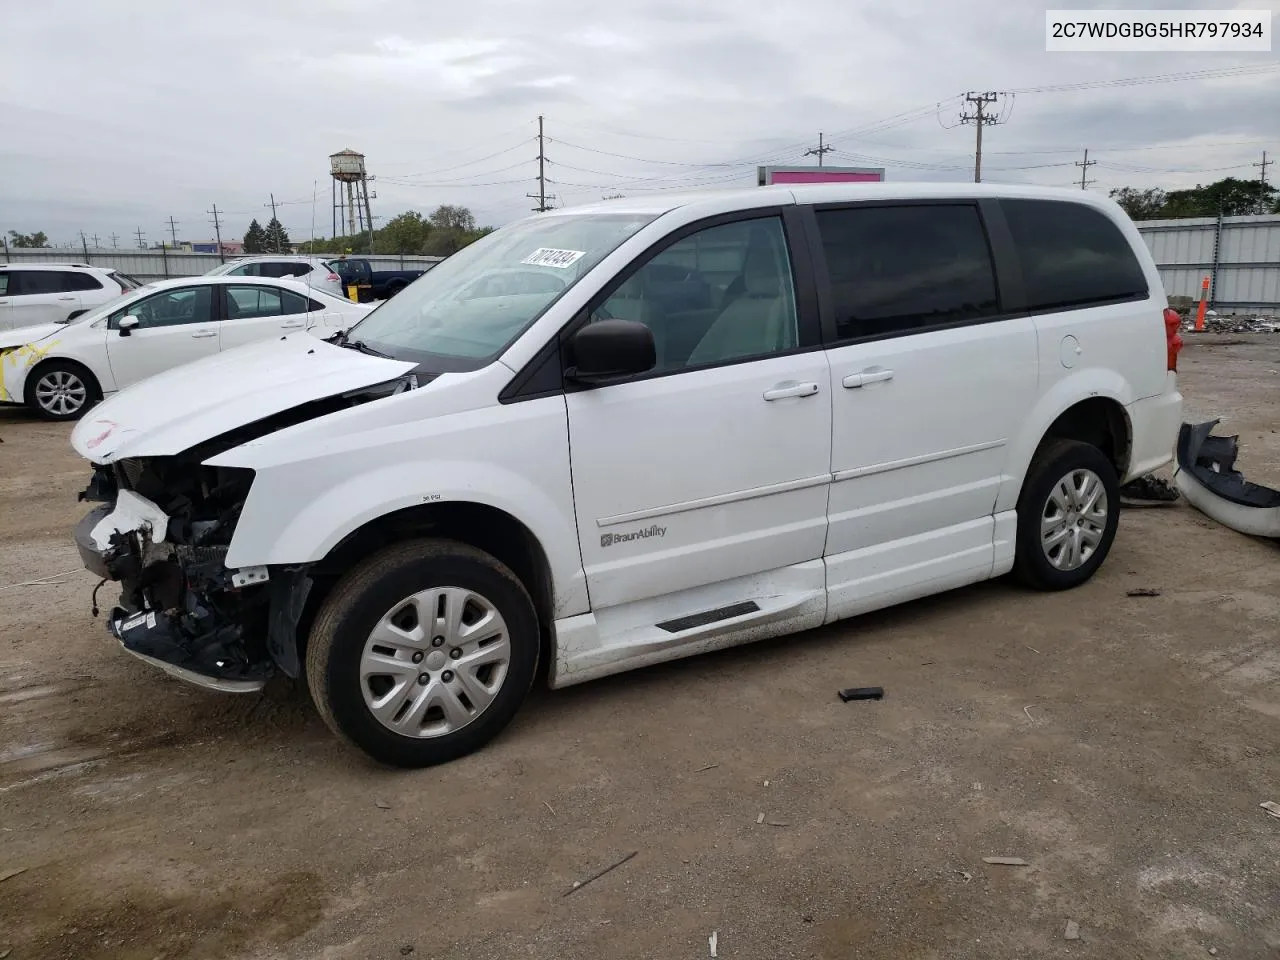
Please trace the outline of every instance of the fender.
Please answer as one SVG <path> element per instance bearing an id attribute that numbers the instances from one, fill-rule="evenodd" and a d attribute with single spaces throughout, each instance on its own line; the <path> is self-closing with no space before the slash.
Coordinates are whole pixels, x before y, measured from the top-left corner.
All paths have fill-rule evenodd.
<path id="1" fill-rule="evenodd" d="M 1021 429 L 1011 440 L 1006 460 L 1006 474 L 999 490 L 994 510 L 997 514 L 1014 509 L 1025 477 L 1037 448 L 1053 422 L 1067 410 L 1086 399 L 1100 398 L 1113 400 L 1121 406 L 1128 426 L 1128 406 L 1136 399 L 1131 385 L 1113 370 L 1092 367 L 1075 371 L 1057 382 L 1041 397 L 1023 421 Z"/>
<path id="2" fill-rule="evenodd" d="M 346 536 L 380 517 L 409 507 L 452 502 L 479 504 L 499 509 L 523 523 L 540 543 L 549 562 L 556 618 L 586 613 L 589 606 L 571 502 L 567 512 L 547 492 L 521 474 L 488 462 L 437 459 L 428 455 L 355 473 L 307 500 L 297 486 L 297 475 L 290 471 L 291 489 L 280 472 L 270 471 L 257 475 L 224 561 L 228 567 L 297 565 L 318 562 Z M 288 504 L 301 504 L 296 511 L 281 508 Z"/>

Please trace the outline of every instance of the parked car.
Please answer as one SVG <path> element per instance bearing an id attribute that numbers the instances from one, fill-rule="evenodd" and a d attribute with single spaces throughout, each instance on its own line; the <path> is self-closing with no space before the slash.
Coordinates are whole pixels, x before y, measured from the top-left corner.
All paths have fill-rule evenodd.
<path id="1" fill-rule="evenodd" d="M 361 302 L 386 299 L 394 296 L 425 273 L 430 268 L 418 269 L 374 270 L 368 258 L 339 258 L 331 262 L 334 269 L 339 275 L 344 288 L 352 286 L 357 287 L 357 297 Z"/>
<path id="2" fill-rule="evenodd" d="M 296 278 L 309 285 L 339 297 L 346 297 L 346 292 L 338 274 L 333 268 L 331 258 L 295 255 L 256 255 L 229 261 L 207 272 L 206 276 L 244 276 L 278 278 Z"/>
<path id="3" fill-rule="evenodd" d="M 316 336 L 332 336 L 362 318 L 372 309 L 290 279 L 223 277 L 193 277 L 156 282 L 67 323 L 42 324 L 0 334 L 0 402 L 23 403 L 48 420 L 73 420 L 103 397 L 162 371 L 267 337 L 304 330 Z"/>
<path id="4" fill-rule="evenodd" d="M 1109 554 L 1119 522 L 1119 486 L 1169 463 L 1181 420 L 1177 327 L 1155 266 L 1135 226 L 1114 202 L 1087 192 L 997 185 L 884 183 L 795 186 L 622 200 L 546 212 L 509 225 L 463 249 L 329 343 L 279 337 L 151 379 L 108 400 L 73 430 L 73 448 L 94 466 L 86 497 L 99 503 L 73 535 L 87 568 L 123 588 L 108 627 L 126 650 L 177 676 L 218 690 L 256 691 L 274 674 L 303 677 L 327 725 L 380 762 L 413 767 L 448 761 L 481 747 L 511 721 L 543 663 L 553 689 L 683 656 L 791 633 L 1011 572 L 1034 589 L 1063 590 L 1088 582 Z M 558 271 L 564 284 L 475 296 L 478 282 L 533 266 Z"/>
<path id="5" fill-rule="evenodd" d="M 114 269 L 77 264 L 33 263 L 10 263 L 0 265 L 0 332 L 38 324 L 65 322 L 143 285 L 139 281 Z"/>

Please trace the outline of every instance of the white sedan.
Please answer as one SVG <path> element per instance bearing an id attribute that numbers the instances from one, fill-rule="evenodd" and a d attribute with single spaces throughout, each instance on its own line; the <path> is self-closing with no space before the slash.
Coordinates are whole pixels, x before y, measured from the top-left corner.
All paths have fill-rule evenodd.
<path id="1" fill-rule="evenodd" d="M 287 278 L 202 276 L 163 281 L 144 287 L 69 322 L 43 324 L 0 333 L 0 403 L 25 404 L 47 420 L 74 420 L 103 397 L 161 372 L 248 343 L 273 336 L 304 332 L 324 339 L 348 328 L 374 309 Z"/>

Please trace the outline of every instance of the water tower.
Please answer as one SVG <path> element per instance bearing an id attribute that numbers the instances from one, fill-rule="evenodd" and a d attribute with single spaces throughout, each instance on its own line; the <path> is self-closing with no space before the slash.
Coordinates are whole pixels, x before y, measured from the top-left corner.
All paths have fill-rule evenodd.
<path id="1" fill-rule="evenodd" d="M 374 178 L 367 174 L 364 155 L 349 148 L 330 155 L 332 186 L 333 236 L 340 236 L 345 225 L 347 236 L 355 236 L 368 230 L 372 239 L 373 220 L 371 212 L 368 182 Z"/>

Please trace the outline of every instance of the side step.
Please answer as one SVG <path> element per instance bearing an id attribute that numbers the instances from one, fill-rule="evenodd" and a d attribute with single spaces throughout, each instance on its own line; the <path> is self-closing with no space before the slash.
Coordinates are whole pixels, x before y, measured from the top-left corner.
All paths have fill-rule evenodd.
<path id="1" fill-rule="evenodd" d="M 657 628 L 673 634 L 708 625 L 720 621 L 760 611 L 760 606 L 754 601 L 746 601 L 654 624 Z"/>

